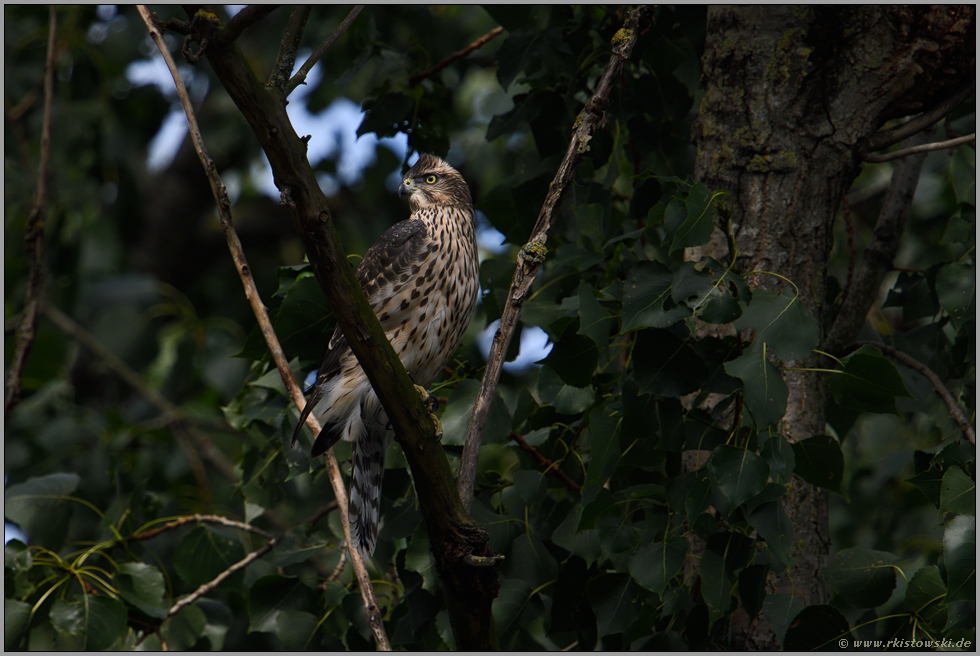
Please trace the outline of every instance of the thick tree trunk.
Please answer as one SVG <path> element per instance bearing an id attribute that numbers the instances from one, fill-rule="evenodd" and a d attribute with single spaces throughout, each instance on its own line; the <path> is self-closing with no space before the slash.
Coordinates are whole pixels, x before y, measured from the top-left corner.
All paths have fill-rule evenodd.
<path id="1" fill-rule="evenodd" d="M 797 6 L 710 7 L 704 58 L 705 96 L 692 132 L 698 148 L 695 177 L 711 188 L 730 190 L 739 266 L 742 272 L 769 271 L 791 279 L 822 326 L 824 315 L 826 265 L 833 245 L 833 222 L 841 200 L 860 170 L 860 147 L 886 120 L 929 109 L 975 77 L 975 7 Z M 785 508 L 794 525 L 793 553 L 795 563 L 788 572 L 770 579 L 769 593 L 795 594 L 805 606 L 828 602 L 821 575 L 830 551 L 826 494 L 796 478 Z M 791 442 L 824 432 L 825 386 L 820 374 L 788 370 L 785 375 L 790 392 L 782 430 Z M 778 641 L 763 617 L 751 624 L 743 614 L 733 619 L 733 647 L 741 650 L 779 649 Z M 753 286 L 773 289 L 784 284 L 774 276 L 758 274 L 748 277 Z M 783 363 L 786 368 L 814 366 L 815 360 Z"/>

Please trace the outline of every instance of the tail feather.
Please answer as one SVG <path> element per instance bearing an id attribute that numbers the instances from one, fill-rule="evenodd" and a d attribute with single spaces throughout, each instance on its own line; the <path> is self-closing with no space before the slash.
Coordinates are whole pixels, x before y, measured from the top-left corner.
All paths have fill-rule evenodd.
<path id="1" fill-rule="evenodd" d="M 291 447 L 295 446 L 295 444 L 307 418 L 322 398 L 322 387 L 315 384 L 313 392 L 310 398 L 306 403 L 300 415 L 292 437 Z"/>
<path id="2" fill-rule="evenodd" d="M 368 556 L 372 555 L 375 549 L 379 524 L 381 492 L 387 442 L 385 430 L 372 429 L 353 443 L 352 462 L 352 476 L 348 512 L 352 545 Z"/>

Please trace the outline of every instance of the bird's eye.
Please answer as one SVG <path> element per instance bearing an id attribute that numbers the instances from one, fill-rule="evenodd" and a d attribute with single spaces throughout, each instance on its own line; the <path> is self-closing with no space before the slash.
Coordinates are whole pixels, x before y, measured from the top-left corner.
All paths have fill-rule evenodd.
<path id="1" fill-rule="evenodd" d="M 435 184 L 437 177 L 436 175 L 431 175 L 430 173 L 425 179 L 426 183 L 429 184 Z"/>

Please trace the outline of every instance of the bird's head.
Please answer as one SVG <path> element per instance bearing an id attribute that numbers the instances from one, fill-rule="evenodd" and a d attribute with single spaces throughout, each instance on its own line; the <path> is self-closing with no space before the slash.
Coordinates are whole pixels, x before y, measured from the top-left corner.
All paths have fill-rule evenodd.
<path id="1" fill-rule="evenodd" d="M 422 154 L 412 168 L 404 176 L 398 190 L 399 197 L 408 195 L 412 211 L 428 206 L 437 205 L 441 206 L 454 205 L 472 206 L 472 201 L 468 186 L 459 173 L 442 159 L 429 154 Z"/>

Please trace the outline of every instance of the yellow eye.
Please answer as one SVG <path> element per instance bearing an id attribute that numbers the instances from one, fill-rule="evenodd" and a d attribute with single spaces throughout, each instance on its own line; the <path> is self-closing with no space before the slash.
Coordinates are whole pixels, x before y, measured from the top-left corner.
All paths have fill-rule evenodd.
<path id="1" fill-rule="evenodd" d="M 425 179 L 426 183 L 429 184 L 435 184 L 437 177 L 436 175 L 431 175 L 430 173 Z"/>

